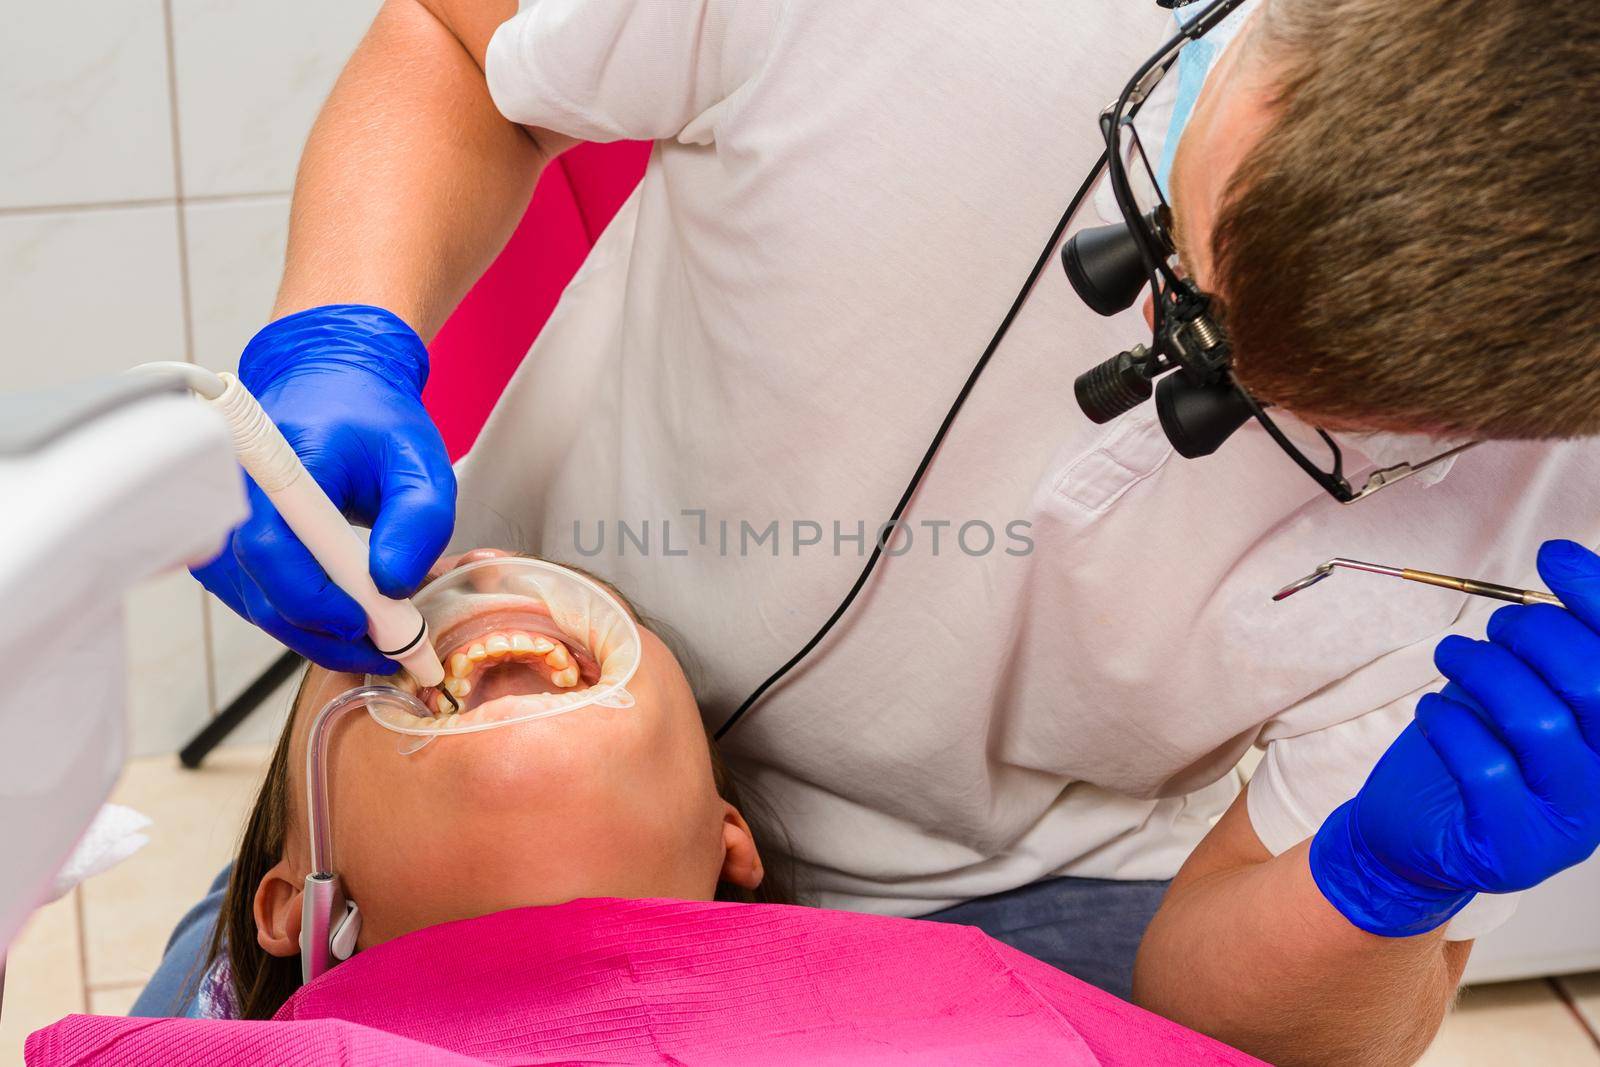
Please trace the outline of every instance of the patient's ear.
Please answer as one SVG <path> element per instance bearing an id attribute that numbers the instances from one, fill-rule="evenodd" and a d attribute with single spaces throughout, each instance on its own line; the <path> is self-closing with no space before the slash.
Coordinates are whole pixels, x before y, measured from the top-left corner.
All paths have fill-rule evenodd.
<path id="1" fill-rule="evenodd" d="M 286 859 L 268 870 L 259 883 L 253 900 L 253 911 L 259 946 L 274 957 L 298 956 L 301 926 L 303 881 L 295 877 Z"/>
<path id="2" fill-rule="evenodd" d="M 724 802 L 723 826 L 722 830 L 724 858 L 719 880 L 734 885 L 753 890 L 761 884 L 764 874 L 762 863 L 751 831 L 740 812 L 731 804 Z"/>

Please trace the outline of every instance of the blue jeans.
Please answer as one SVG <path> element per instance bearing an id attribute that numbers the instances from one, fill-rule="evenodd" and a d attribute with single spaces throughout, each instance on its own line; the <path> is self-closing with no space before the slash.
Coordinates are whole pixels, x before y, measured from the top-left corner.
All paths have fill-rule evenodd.
<path id="1" fill-rule="evenodd" d="M 977 898 L 921 917 L 930 920 L 977 926 L 998 940 L 1123 999 L 1131 999 L 1133 966 L 1138 946 L 1167 889 L 1169 881 L 1127 881 L 1064 877 L 1047 879 L 998 894 Z"/>
<path id="2" fill-rule="evenodd" d="M 1131 994 L 1133 964 L 1138 945 L 1169 884 L 1164 881 L 1121 881 L 1075 878 L 1052 878 L 988 897 L 979 898 L 927 915 L 924 919 L 976 926 L 1002 942 L 1127 1000 Z M 204 898 L 179 921 L 157 969 L 129 1014 L 144 1017 L 194 1017 L 196 990 L 229 875 L 225 867 Z"/>

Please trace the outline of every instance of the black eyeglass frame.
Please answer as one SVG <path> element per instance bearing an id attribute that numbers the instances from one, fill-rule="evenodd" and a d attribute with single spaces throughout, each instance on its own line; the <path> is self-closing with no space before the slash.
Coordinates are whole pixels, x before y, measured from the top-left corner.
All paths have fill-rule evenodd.
<path id="1" fill-rule="evenodd" d="M 1170 236 L 1171 211 L 1132 123 L 1150 93 L 1171 68 L 1185 46 L 1210 32 L 1246 0 L 1214 0 L 1137 70 L 1117 98 L 1098 118 L 1107 149 L 1103 160 L 1113 197 L 1146 268 L 1153 299 L 1153 339 L 1149 347 L 1140 346 L 1130 353 L 1150 380 L 1177 370 L 1194 386 L 1228 389 L 1283 452 L 1337 502 L 1349 505 L 1471 448 L 1476 442 L 1455 446 L 1417 464 L 1402 463 L 1371 471 L 1359 491 L 1345 478 L 1343 451 L 1329 432 L 1319 426 L 1313 428 L 1332 453 L 1332 469 L 1324 471 L 1294 443 L 1266 412 L 1266 407 L 1238 383 L 1231 372 L 1232 352 L 1229 337 L 1211 313 L 1213 298 L 1172 267 L 1175 251 Z M 1158 205 L 1154 211 L 1141 211 L 1127 173 L 1124 135 L 1143 164 Z M 1164 7 L 1181 7 L 1194 0 L 1157 0 Z"/>

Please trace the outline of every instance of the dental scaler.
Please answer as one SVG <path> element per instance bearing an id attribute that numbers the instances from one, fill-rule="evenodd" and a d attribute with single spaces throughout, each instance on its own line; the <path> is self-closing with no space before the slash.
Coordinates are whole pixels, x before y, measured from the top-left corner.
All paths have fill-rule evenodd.
<path id="1" fill-rule="evenodd" d="M 410 600 L 385 597 L 376 587 L 370 575 L 367 546 L 314 480 L 285 438 L 256 400 L 235 376 L 180 362 L 154 362 L 134 368 L 133 373 L 175 376 L 222 415 L 230 430 L 239 463 L 272 502 L 287 523 L 334 582 L 361 606 L 369 622 L 368 634 L 380 653 L 397 662 L 424 688 L 437 687 L 453 707 L 460 708 L 454 696 L 441 687 L 446 674 L 435 649 L 425 619 Z"/>

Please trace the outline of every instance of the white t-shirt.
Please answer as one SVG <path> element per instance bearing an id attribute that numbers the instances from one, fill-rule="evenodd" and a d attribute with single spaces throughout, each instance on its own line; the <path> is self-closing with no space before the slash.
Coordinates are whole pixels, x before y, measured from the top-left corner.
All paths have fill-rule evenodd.
<path id="1" fill-rule="evenodd" d="M 1170 12 L 1125 0 L 1016 0 L 1005 5 L 896 0 L 527 0 L 489 46 L 488 86 L 508 118 L 587 139 L 656 139 L 643 184 L 597 243 L 463 465 L 458 544 L 518 544 L 598 571 L 681 636 L 709 724 L 715 725 L 811 636 L 852 584 L 870 542 L 1099 148 L 1096 115 L 1171 28 Z M 1103 320 L 1082 306 L 1053 262 L 955 424 L 906 516 L 909 528 L 834 634 L 732 733 L 726 745 L 784 819 L 809 882 L 826 905 L 910 916 L 1056 874 L 1122 879 L 1169 878 L 1238 790 L 1231 770 L 1252 743 L 1267 747 L 1249 792 L 1252 823 L 1272 851 L 1293 847 L 1354 790 L 1436 677 L 1430 652 L 1445 632 L 1479 633 L 1492 604 L 1429 588 L 1349 574 L 1278 605 L 1268 595 L 1335 554 L 1532 585 L 1535 546 L 1547 536 L 1600 541 L 1596 445 L 1492 444 L 1463 455 L 1443 479 L 1415 479 L 1350 508 L 1333 503 L 1253 425 L 1204 461 L 1176 458 L 1148 404 L 1103 427 L 1087 422 L 1072 399 L 1075 375 L 1148 334 L 1137 311 Z M 1432 455 L 1430 441 L 1346 441 L 1352 469 Z M 1480 932 L 1503 901 L 1485 898 L 1455 921 L 1456 937 Z M 1078 224 L 1101 224 L 1110 204 L 1101 196 Z"/>

